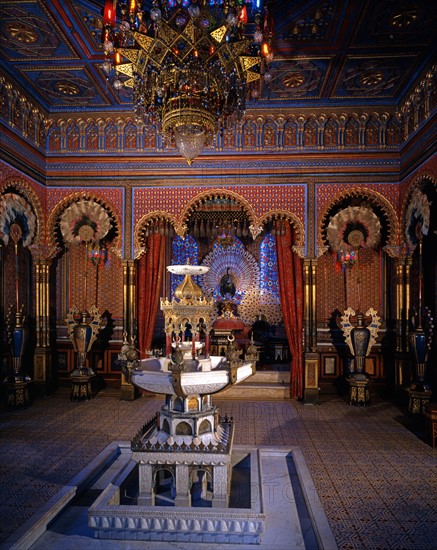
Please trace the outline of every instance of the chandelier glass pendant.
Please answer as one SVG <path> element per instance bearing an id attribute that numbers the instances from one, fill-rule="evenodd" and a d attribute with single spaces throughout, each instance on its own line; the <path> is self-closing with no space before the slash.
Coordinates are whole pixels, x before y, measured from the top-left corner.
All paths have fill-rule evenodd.
<path id="1" fill-rule="evenodd" d="M 116 0 L 106 0 L 103 21 L 103 46 L 107 58 L 103 66 L 108 75 L 115 68 L 116 76 L 113 84 L 115 88 L 128 87 L 133 89 L 135 112 L 149 125 L 154 125 L 163 137 L 164 143 L 174 143 L 190 165 L 218 131 L 241 120 L 245 110 L 246 98 L 259 80 L 272 58 L 270 44 L 271 37 L 266 8 L 262 14 L 260 3 L 241 0 L 153 0 L 148 11 L 142 8 L 143 3 L 134 0 L 117 5 Z M 247 33 L 248 25 L 253 31 L 250 38 Z"/>

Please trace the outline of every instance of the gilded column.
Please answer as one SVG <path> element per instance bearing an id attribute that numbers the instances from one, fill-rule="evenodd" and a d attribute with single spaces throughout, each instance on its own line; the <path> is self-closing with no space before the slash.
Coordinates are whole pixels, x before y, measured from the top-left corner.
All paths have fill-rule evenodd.
<path id="1" fill-rule="evenodd" d="M 123 332 L 125 336 L 125 342 L 129 340 L 136 346 L 137 331 L 136 320 L 136 264 L 134 260 L 122 260 L 123 274 Z M 125 370 L 122 374 L 121 383 L 120 399 L 131 401 L 135 399 L 137 395 L 137 391 L 131 382 L 129 372 Z"/>
<path id="2" fill-rule="evenodd" d="M 405 313 L 405 275 L 406 273 L 405 258 L 396 258 L 396 317 L 395 321 L 396 331 L 396 351 L 400 352 L 404 351 L 405 331 L 404 321 Z"/>
<path id="3" fill-rule="evenodd" d="M 312 296 L 311 281 L 311 259 L 305 257 L 303 266 L 304 276 L 304 324 L 305 346 L 304 351 L 306 353 L 310 351 L 311 335 L 311 300 Z"/>
<path id="4" fill-rule="evenodd" d="M 136 320 L 136 264 L 134 260 L 122 260 L 123 272 L 123 332 L 131 336 L 136 337 L 137 333 Z"/>
<path id="5" fill-rule="evenodd" d="M 308 258 L 304 259 L 304 311 L 305 357 L 304 403 L 316 403 L 318 399 L 319 355 L 317 352 L 317 337 L 316 306 L 316 270 L 317 260 Z"/>
<path id="6" fill-rule="evenodd" d="M 400 388 L 410 382 L 409 366 L 408 337 L 408 313 L 410 309 L 410 283 L 411 257 L 406 257 L 403 255 L 398 255 L 394 257 L 395 265 L 395 372 L 394 381 L 395 387 Z M 387 285 L 390 281 L 386 281 Z"/>
<path id="7" fill-rule="evenodd" d="M 406 336 L 404 340 L 404 351 L 407 351 L 408 329 L 408 318 L 411 311 L 411 276 L 412 256 L 407 256 L 405 260 L 405 298 L 404 319 L 403 317 L 404 325 L 404 332 Z"/>
<path id="8" fill-rule="evenodd" d="M 50 390 L 52 382 L 51 350 L 50 341 L 50 274 L 51 258 L 37 257 L 34 259 L 35 279 L 35 319 L 36 325 L 35 329 L 36 341 L 36 346 L 34 354 L 34 383 L 43 387 L 45 393 Z"/>
<path id="9" fill-rule="evenodd" d="M 307 191 L 308 197 L 308 203 L 306 245 L 306 252 L 304 260 L 304 331 L 305 338 L 304 351 L 304 367 L 305 371 L 304 378 L 304 399 L 305 403 L 317 403 L 318 399 L 318 386 L 319 366 L 320 360 L 317 351 L 317 337 L 316 286 L 316 273 L 317 261 L 316 254 L 317 250 L 316 241 L 315 221 L 316 217 L 316 192 L 314 179 L 308 183 Z"/>
<path id="10" fill-rule="evenodd" d="M 123 333 L 130 335 L 129 330 L 128 312 L 129 310 L 129 265 L 128 267 L 129 261 L 127 260 L 122 260 L 123 278 Z"/>
<path id="11" fill-rule="evenodd" d="M 136 293 L 137 287 L 136 280 L 137 276 L 136 261 L 128 261 L 128 320 L 130 332 L 131 335 L 136 336 L 137 334 L 137 328 L 136 323 L 137 317 L 136 304 L 137 306 L 136 297 Z"/>
<path id="12" fill-rule="evenodd" d="M 317 287 L 316 283 L 317 267 L 317 259 L 313 259 L 311 262 L 311 320 L 311 352 L 317 352 L 317 299 Z"/>

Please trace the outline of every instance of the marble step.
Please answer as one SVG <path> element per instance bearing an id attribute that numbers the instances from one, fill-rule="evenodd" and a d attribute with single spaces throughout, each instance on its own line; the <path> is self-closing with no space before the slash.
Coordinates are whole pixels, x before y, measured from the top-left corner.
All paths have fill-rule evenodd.
<path id="1" fill-rule="evenodd" d="M 290 372 L 261 371 L 256 373 L 247 380 L 237 385 L 228 388 L 219 394 L 219 399 L 285 399 L 289 398 L 289 388 Z"/>

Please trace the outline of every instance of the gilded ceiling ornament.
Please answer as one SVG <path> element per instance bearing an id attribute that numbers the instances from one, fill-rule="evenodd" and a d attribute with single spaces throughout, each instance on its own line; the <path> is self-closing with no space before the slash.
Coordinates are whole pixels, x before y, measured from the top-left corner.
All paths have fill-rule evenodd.
<path id="1" fill-rule="evenodd" d="M 37 42 L 38 36 L 36 32 L 30 27 L 21 23 L 11 23 L 6 26 L 6 31 L 13 39 L 26 44 L 31 44 Z"/>
<path id="2" fill-rule="evenodd" d="M 69 96 L 77 95 L 81 92 L 80 91 L 79 87 L 74 84 L 70 82 L 64 81 L 59 81 L 55 83 L 55 85 L 56 89 L 61 93 L 65 95 L 71 95 Z"/>
<path id="3" fill-rule="evenodd" d="M 110 218 L 106 210 L 97 202 L 84 200 L 80 200 L 71 204 L 63 213 L 60 218 L 60 228 L 65 242 L 74 244 L 87 243 L 95 243 L 103 239 L 107 234 L 112 226 Z"/>
<path id="4" fill-rule="evenodd" d="M 420 10 L 418 6 L 414 6 L 412 7 L 398 12 L 393 14 L 390 20 L 390 24 L 394 27 L 399 29 L 403 29 L 409 26 L 413 23 L 416 22 L 420 13 Z"/>
<path id="5" fill-rule="evenodd" d="M 283 77 L 282 82 L 284 87 L 287 88 L 297 88 L 303 85 L 305 81 L 305 77 L 303 73 L 299 72 L 290 73 L 292 72 L 290 72 Z"/>
<path id="6" fill-rule="evenodd" d="M 9 241 L 9 237 L 12 237 L 11 231 L 18 225 L 21 231 L 20 238 L 24 247 L 29 246 L 34 239 L 36 228 L 36 217 L 29 203 L 21 196 L 15 193 L 8 193 L 0 197 L 0 239 L 6 246 Z"/>
<path id="7" fill-rule="evenodd" d="M 411 199 L 406 212 L 406 221 L 405 234 L 408 247 L 411 252 L 415 249 L 420 239 L 428 234 L 430 219 L 430 203 L 427 196 L 422 192 L 416 188 L 411 195 Z"/>
<path id="8" fill-rule="evenodd" d="M 381 233 L 381 224 L 379 218 L 370 208 L 363 206 L 350 206 L 339 211 L 330 221 L 327 228 L 327 238 L 332 250 L 337 253 L 347 250 L 354 249 L 361 247 L 366 248 L 374 248 L 379 244 Z"/>
<path id="9" fill-rule="evenodd" d="M 382 71 L 378 70 L 375 70 L 371 71 L 367 71 L 361 75 L 360 80 L 362 85 L 370 87 L 374 86 L 380 83 L 384 80 L 384 74 Z"/>

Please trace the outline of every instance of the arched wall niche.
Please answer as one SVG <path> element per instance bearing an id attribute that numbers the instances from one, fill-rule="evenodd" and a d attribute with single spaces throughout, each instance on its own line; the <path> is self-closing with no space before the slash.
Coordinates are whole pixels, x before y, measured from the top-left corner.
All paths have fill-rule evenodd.
<path id="1" fill-rule="evenodd" d="M 405 243 L 406 254 L 411 257 L 411 263 L 410 280 L 415 282 L 411 285 L 410 298 L 410 315 L 420 310 L 419 288 L 420 272 L 422 276 L 422 307 L 428 308 L 434 320 L 437 316 L 437 257 L 435 252 L 437 248 L 437 181 L 436 177 L 426 173 L 421 173 L 414 178 L 406 191 L 402 205 L 402 233 Z M 434 330 L 434 343 L 431 352 L 435 358 L 437 334 Z"/>
<path id="2" fill-rule="evenodd" d="M 114 208 L 105 200 L 91 193 L 78 192 L 71 194 L 60 201 L 50 214 L 47 224 L 49 244 L 54 247 L 59 246 L 63 248 L 65 244 L 59 226 L 61 216 L 66 209 L 75 202 L 84 201 L 92 201 L 102 206 L 109 216 L 111 221 L 112 226 L 105 240 L 111 244 L 113 248 L 121 248 L 122 240 L 121 221 L 116 213 Z"/>
<path id="3" fill-rule="evenodd" d="M 253 209 L 247 200 L 237 193 L 229 190 L 216 189 L 202 192 L 192 199 L 188 203 L 181 215 L 181 223 L 186 232 L 194 213 L 207 209 L 218 212 L 226 210 L 240 212 L 248 219 L 250 231 L 253 233 L 258 231 L 259 225 Z"/>
<path id="4" fill-rule="evenodd" d="M 318 290 L 317 309 L 317 321 L 323 326 L 337 317 L 339 313 L 350 307 L 355 308 L 359 307 L 365 311 L 370 307 L 376 309 L 384 322 L 391 313 L 388 309 L 387 295 L 382 282 L 386 276 L 384 254 L 391 256 L 399 250 L 400 231 L 398 217 L 394 208 L 381 194 L 371 189 L 360 187 L 354 187 L 340 192 L 324 206 L 318 219 L 318 248 L 320 252 L 317 267 L 317 286 Z M 352 250 L 352 246 L 344 240 L 346 235 L 347 220 L 350 215 L 351 226 L 357 223 L 357 228 L 368 226 L 369 232 L 366 236 L 366 245 L 363 249 L 359 245 L 359 266 L 341 260 L 344 251 Z M 338 231 L 330 243 L 328 236 L 328 226 L 335 216 Z M 360 212 L 355 207 L 364 207 L 371 212 Z M 341 218 L 344 211 L 345 220 Z M 335 231 L 335 225 L 330 229 Z M 351 212 L 347 211 L 351 207 Z"/>
<path id="5" fill-rule="evenodd" d="M 305 232 L 303 222 L 294 214 L 285 210 L 274 210 L 266 213 L 259 218 L 259 227 L 263 227 L 269 230 L 273 229 L 276 232 L 276 225 L 280 226 L 282 222 L 288 222 L 293 227 L 295 234 L 294 250 L 302 257 L 305 243 Z"/>
<path id="6" fill-rule="evenodd" d="M 36 218 L 35 231 L 35 235 L 30 250 L 33 251 L 35 246 L 44 244 L 45 238 L 45 215 L 39 197 L 31 186 L 25 181 L 19 178 L 10 177 L 0 184 L 0 195 L 4 195 L 8 193 L 15 193 L 21 197 L 27 202 L 34 213 Z"/>
<path id="7" fill-rule="evenodd" d="M 330 219 L 341 210 L 350 206 L 367 206 L 377 215 L 381 223 L 381 245 L 388 250 L 399 245 L 400 233 L 400 226 L 398 217 L 394 208 L 389 201 L 376 191 L 368 188 L 356 187 L 338 193 L 321 211 L 318 220 L 318 246 L 319 250 L 326 251 L 329 247 L 329 243 L 327 239 L 327 229 Z"/>
<path id="8" fill-rule="evenodd" d="M 134 256 L 137 258 L 146 252 L 146 245 L 148 236 L 155 232 L 170 237 L 177 235 L 183 236 L 186 230 L 176 218 L 176 217 L 164 211 L 152 211 L 141 217 L 134 230 Z"/>
<path id="9" fill-rule="evenodd" d="M 424 194 L 431 205 L 434 204 L 434 211 L 436 206 L 437 184 L 437 178 L 430 174 L 421 174 L 412 180 L 412 181 L 407 190 L 402 203 L 401 214 L 402 236 L 405 241 L 406 237 L 407 225 L 410 222 L 408 213 L 411 203 L 416 192 L 419 192 Z M 432 216 L 433 208 L 430 209 L 431 218 L 436 218 Z"/>
<path id="10" fill-rule="evenodd" d="M 106 320 L 105 328 L 98 337 L 105 340 L 105 346 L 109 346 L 109 342 L 120 330 L 120 320 L 123 316 L 123 280 L 121 274 L 121 254 L 122 236 L 121 223 L 114 207 L 96 194 L 81 191 L 69 195 L 63 198 L 52 211 L 47 224 L 50 246 L 57 249 L 56 261 L 52 265 L 52 277 L 56 278 L 56 293 L 53 292 L 52 301 L 58 320 L 63 319 L 72 306 L 88 309 L 94 304 Z M 71 227 L 71 234 L 65 239 L 61 229 L 62 215 L 77 202 L 77 212 L 70 210 L 70 216 L 78 215 L 78 228 L 81 224 L 96 227 L 94 238 L 89 241 L 72 239 L 72 235 L 76 233 L 77 228 L 72 229 L 73 217 L 64 227 Z M 96 216 L 98 223 L 94 226 L 92 218 L 88 221 L 87 215 Z M 88 211 L 82 203 L 93 203 Z"/>

